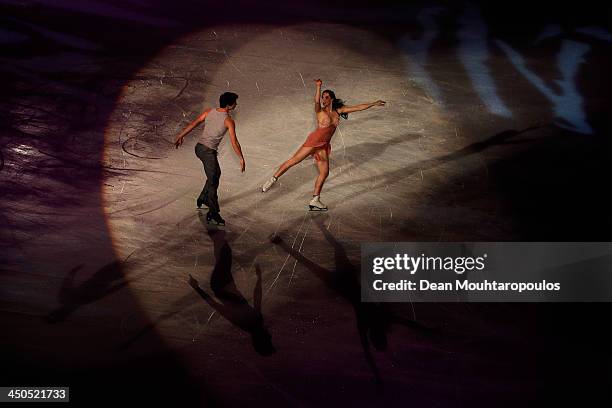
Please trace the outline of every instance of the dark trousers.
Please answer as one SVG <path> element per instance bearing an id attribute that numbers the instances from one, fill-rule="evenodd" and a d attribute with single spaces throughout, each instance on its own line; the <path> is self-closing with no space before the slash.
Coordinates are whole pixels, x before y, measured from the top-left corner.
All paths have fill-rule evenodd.
<path id="1" fill-rule="evenodd" d="M 210 213 L 219 213 L 220 209 L 218 201 L 217 189 L 218 189 L 221 172 L 217 156 L 217 151 L 209 148 L 198 142 L 195 147 L 195 154 L 203 162 L 204 171 L 207 179 L 203 189 L 200 194 L 198 200 L 204 203 L 209 209 Z"/>

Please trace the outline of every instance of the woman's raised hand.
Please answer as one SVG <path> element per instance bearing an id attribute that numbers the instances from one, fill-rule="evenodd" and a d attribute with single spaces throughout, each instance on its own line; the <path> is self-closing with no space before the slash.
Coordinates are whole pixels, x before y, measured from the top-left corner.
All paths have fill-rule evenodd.
<path id="1" fill-rule="evenodd" d="M 323 82 L 322 81 L 321 79 L 316 79 L 315 82 L 317 86 L 321 86 Z"/>

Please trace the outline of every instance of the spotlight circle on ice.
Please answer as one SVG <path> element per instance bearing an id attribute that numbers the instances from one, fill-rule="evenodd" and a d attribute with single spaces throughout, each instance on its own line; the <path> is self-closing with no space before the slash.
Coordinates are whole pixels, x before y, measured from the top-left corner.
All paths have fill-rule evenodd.
<path id="1" fill-rule="evenodd" d="M 310 158 L 299 165 L 301 169 L 288 175 L 267 195 L 258 194 L 280 159 L 296 150 L 317 124 L 312 110 L 313 78 L 325 78 L 325 85 L 348 103 L 383 98 L 388 102 L 384 110 L 363 112 L 342 122 L 332 141 L 331 173 L 324 200 L 349 222 L 364 224 L 360 214 L 381 206 L 398 221 L 410 216 L 401 198 L 444 184 L 444 180 L 432 179 L 428 185 L 422 184 L 422 172 L 404 173 L 401 167 L 439 155 L 437 147 L 449 129 L 440 106 L 423 96 L 423 91 L 407 79 L 405 56 L 386 39 L 366 31 L 341 25 L 318 23 L 307 23 L 287 27 L 252 25 L 213 27 L 190 35 L 167 47 L 142 68 L 123 89 L 105 132 L 104 164 L 109 170 L 103 189 L 104 209 L 118 259 L 127 260 L 128 274 L 136 276 L 130 285 L 143 304 L 151 302 L 160 294 L 138 289 L 138 278 L 144 276 L 161 281 L 169 299 L 180 298 L 185 276 L 195 270 L 210 271 L 214 266 L 213 248 L 201 215 L 195 213 L 196 200 L 204 179 L 202 165 L 192 151 L 202 129 L 197 127 L 185 139 L 181 149 L 174 149 L 174 137 L 205 108 L 218 106 L 219 95 L 227 91 L 238 93 L 239 108 L 232 113 L 247 165 L 246 173 L 242 173 L 226 138 L 218 150 L 222 170 L 219 199 L 227 225 L 224 232 L 226 239 L 258 240 L 278 228 L 279 214 L 284 214 L 281 223 L 294 226 L 296 217 L 301 217 L 311 191 L 316 170 Z M 387 181 L 385 186 L 371 185 L 371 177 L 389 171 L 402 173 L 402 177 Z M 372 233 L 379 231 L 378 222 L 371 225 Z"/>

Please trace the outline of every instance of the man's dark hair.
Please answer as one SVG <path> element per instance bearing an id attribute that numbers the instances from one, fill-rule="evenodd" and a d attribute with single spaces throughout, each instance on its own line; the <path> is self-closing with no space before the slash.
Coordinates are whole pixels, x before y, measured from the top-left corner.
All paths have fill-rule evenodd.
<path id="1" fill-rule="evenodd" d="M 238 95 L 234 93 L 230 92 L 225 92 L 220 96 L 219 100 L 219 104 L 221 108 L 225 108 L 228 106 L 232 105 L 237 102 L 236 101 L 238 97 Z"/>

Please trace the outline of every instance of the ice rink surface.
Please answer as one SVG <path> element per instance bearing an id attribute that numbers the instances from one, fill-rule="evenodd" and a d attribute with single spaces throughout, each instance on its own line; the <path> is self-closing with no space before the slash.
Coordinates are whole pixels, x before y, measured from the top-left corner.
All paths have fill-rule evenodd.
<path id="1" fill-rule="evenodd" d="M 0 240 L 3 385 L 70 384 L 72 401 L 83 404 L 107 403 L 119 395 L 131 402 L 171 401 L 199 406 L 510 406 L 580 400 L 587 388 L 593 397 L 603 397 L 603 378 L 596 374 L 609 363 L 608 337 L 597 334 L 608 313 L 608 304 L 377 304 L 360 302 L 360 244 L 377 241 L 609 241 L 611 203 L 607 195 L 610 142 L 610 27 L 594 7 L 574 14 L 568 9 L 527 13 L 516 8 L 458 3 L 297 3 L 280 7 L 268 4 L 203 5 L 193 1 L 171 5 L 152 2 L 6 2 L 2 4 L 3 85 L 0 183 L 3 191 Z M 205 177 L 193 149 L 203 127 L 195 128 L 178 151 L 173 145 L 175 136 L 226 90 L 239 94 L 234 120 L 247 164 L 244 174 L 227 140 L 220 146 L 221 183 L 218 195 L 226 227 L 210 226 L 195 205 Z M 321 197 L 330 211 L 315 214 L 307 209 L 317 171 L 311 157 L 289 171 L 264 195 L 260 187 L 316 126 L 313 109 L 314 81 L 319 78 L 349 105 L 383 99 L 388 104 L 348 115 L 333 136 L 329 176 Z"/>

